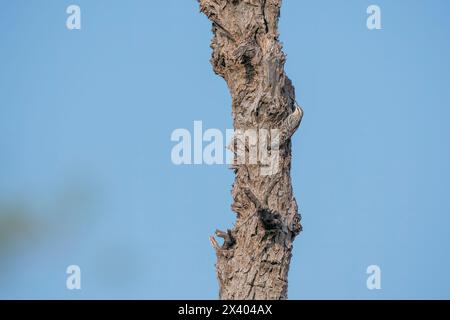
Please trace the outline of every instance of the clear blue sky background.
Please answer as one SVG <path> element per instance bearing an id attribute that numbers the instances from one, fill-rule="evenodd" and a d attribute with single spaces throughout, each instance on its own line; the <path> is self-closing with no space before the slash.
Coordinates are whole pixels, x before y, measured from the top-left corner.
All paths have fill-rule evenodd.
<path id="1" fill-rule="evenodd" d="M 175 128 L 192 128 L 194 120 L 202 120 L 206 128 L 231 128 L 231 102 L 224 81 L 213 74 L 209 63 L 210 23 L 200 14 L 195 0 L 0 1 L 0 8 L 0 298 L 150 298 L 216 298 L 218 290 L 214 270 L 215 255 L 207 239 L 216 227 L 225 229 L 233 223 L 230 189 L 234 174 L 224 166 L 173 166 L 170 157 L 170 134 Z M 290 299 L 329 298 L 450 298 L 450 90 L 450 5 L 449 1 L 284 0 L 280 24 L 281 38 L 288 58 L 286 68 L 297 89 L 298 100 L 306 112 L 302 126 L 294 137 L 293 184 L 303 218 L 304 232 L 297 238 L 290 273 Z M 66 7 L 74 2 L 82 8 L 82 31 L 66 30 Z M 82 268 L 82 291 L 68 291 L 65 286 L 67 265 L 76 264 Z M 374 2 L 382 8 L 382 31 L 369 31 L 366 27 L 366 8 Z M 375 263 L 382 268 L 382 291 L 369 291 L 366 287 L 366 267 Z"/>

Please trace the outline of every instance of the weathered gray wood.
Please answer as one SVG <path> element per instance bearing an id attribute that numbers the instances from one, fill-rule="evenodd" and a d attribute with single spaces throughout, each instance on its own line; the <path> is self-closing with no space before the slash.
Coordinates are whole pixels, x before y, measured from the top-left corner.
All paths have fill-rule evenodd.
<path id="1" fill-rule="evenodd" d="M 224 243 L 221 247 L 214 237 L 210 238 L 217 255 L 217 274 L 220 286 L 220 299 L 287 299 L 288 273 L 294 239 L 301 230 L 300 217 L 292 189 L 290 173 L 291 161 L 291 136 L 298 127 L 303 115 L 302 109 L 296 104 L 294 87 L 284 71 L 285 56 L 278 38 L 278 22 L 282 0 L 199 0 L 201 10 L 212 22 L 213 39 L 211 45 L 213 51 L 211 61 L 214 71 L 225 79 L 232 97 L 232 114 L 235 129 L 280 129 L 279 170 L 275 175 L 261 175 L 261 164 L 245 164 L 233 165 L 236 175 L 232 190 L 233 203 L 232 208 L 237 214 L 236 226 L 227 232 L 217 231 L 216 235 L 224 239 Z"/>

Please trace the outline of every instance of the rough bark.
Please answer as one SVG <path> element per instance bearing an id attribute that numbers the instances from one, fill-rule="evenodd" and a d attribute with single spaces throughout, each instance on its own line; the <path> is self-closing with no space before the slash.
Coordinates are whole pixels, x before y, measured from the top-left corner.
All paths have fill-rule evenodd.
<path id="1" fill-rule="evenodd" d="M 290 173 L 291 163 L 291 136 L 299 126 L 303 113 L 302 109 L 296 104 L 294 87 L 284 71 L 285 56 L 278 38 L 278 22 L 282 0 L 199 0 L 201 10 L 212 22 L 213 39 L 211 45 L 213 51 L 211 61 L 215 73 L 225 79 L 232 97 L 232 111 L 234 128 L 239 130 L 252 129 L 279 129 L 279 149 L 269 151 L 279 153 L 279 169 L 273 174 L 262 174 L 263 164 L 235 163 L 232 167 L 236 175 L 232 190 L 233 203 L 231 208 L 237 215 L 236 226 L 225 232 L 217 230 L 215 235 L 224 239 L 221 246 L 214 237 L 209 238 L 217 253 L 216 269 L 219 282 L 221 299 L 254 299 L 271 300 L 287 298 L 288 274 L 294 239 L 301 231 L 300 217 L 296 201 L 293 195 Z M 230 148 L 235 151 L 234 144 Z"/>

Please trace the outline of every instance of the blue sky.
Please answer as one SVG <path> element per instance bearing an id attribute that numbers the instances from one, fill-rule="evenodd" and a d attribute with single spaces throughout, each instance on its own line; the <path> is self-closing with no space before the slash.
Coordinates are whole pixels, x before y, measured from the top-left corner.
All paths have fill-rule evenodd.
<path id="1" fill-rule="evenodd" d="M 124 1 L 30 1 L 20 0 L 0 2 L 0 298 L 61 298 L 216 299 L 218 291 L 214 268 L 215 256 L 207 237 L 217 228 L 226 229 L 235 221 L 230 208 L 233 173 L 224 166 L 174 166 L 170 160 L 172 130 L 179 128 L 192 129 L 194 120 L 202 120 L 205 128 L 231 128 L 231 101 L 224 81 L 213 74 L 209 63 L 211 31 L 210 23 L 199 12 L 196 1 L 176 0 L 154 1 L 134 0 Z M 290 272 L 289 293 L 290 299 L 337 298 L 385 299 L 450 298 L 450 198 L 450 89 L 450 26 L 448 1 L 284 0 L 280 24 L 281 37 L 287 57 L 286 71 L 296 87 L 297 99 L 306 113 L 300 130 L 294 135 L 292 180 L 303 218 L 304 231 L 296 240 Z M 82 291 L 70 291 L 65 288 L 67 265 L 78 264 L 82 271 Z M 366 26 L 366 7 L 375 3 L 382 8 L 382 30 L 369 31 Z M 67 6 L 74 3 L 82 8 L 82 29 L 70 31 L 65 27 Z M 370 291 L 366 288 L 366 267 L 376 264 L 382 269 L 382 289 Z"/>

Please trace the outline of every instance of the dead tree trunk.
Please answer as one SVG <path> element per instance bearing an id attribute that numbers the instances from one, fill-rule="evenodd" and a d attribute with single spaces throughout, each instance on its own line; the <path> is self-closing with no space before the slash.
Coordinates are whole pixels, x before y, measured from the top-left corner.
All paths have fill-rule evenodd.
<path id="1" fill-rule="evenodd" d="M 275 135 L 271 130 L 270 138 L 272 142 L 267 147 L 267 152 L 278 154 L 276 170 L 264 172 L 268 163 L 235 162 L 232 167 L 236 175 L 232 191 L 233 200 L 232 209 L 238 216 L 235 226 L 226 232 L 217 230 L 215 235 L 225 240 L 221 246 L 213 236 L 211 240 L 217 254 L 217 274 L 220 286 L 220 299 L 286 299 L 288 283 L 287 279 L 294 238 L 301 232 L 300 217 L 292 189 L 290 173 L 291 163 L 291 136 L 299 126 L 303 113 L 302 109 L 296 104 L 294 87 L 284 71 L 285 56 L 278 38 L 278 22 L 282 0 L 199 0 L 201 10 L 212 22 L 213 39 L 211 45 L 213 50 L 211 62 L 215 73 L 223 77 L 226 81 L 232 97 L 232 111 L 234 128 L 238 130 L 256 129 L 279 130 Z M 244 147 L 248 150 L 251 143 L 244 137 Z M 236 152 L 236 138 L 230 148 Z"/>

